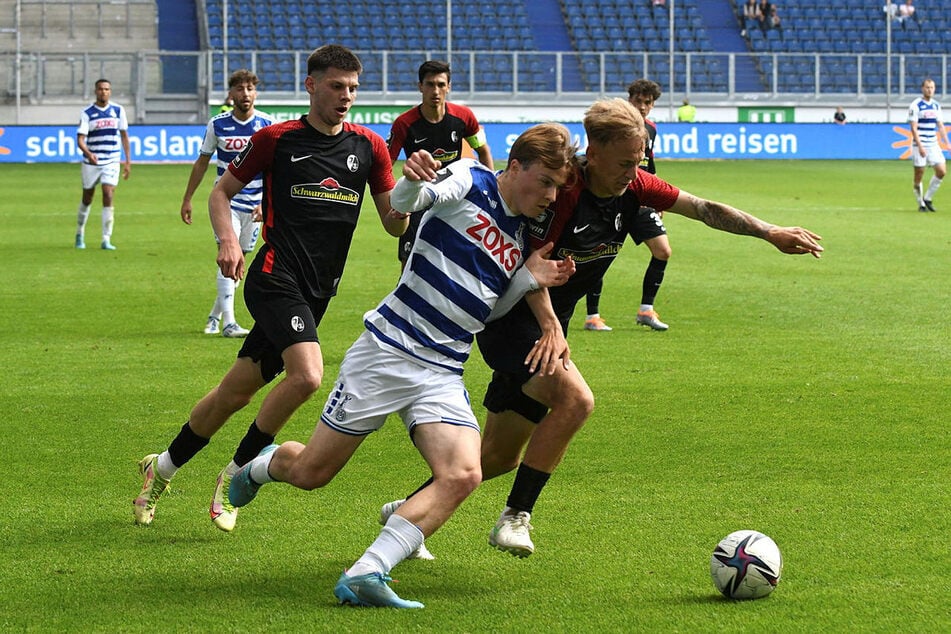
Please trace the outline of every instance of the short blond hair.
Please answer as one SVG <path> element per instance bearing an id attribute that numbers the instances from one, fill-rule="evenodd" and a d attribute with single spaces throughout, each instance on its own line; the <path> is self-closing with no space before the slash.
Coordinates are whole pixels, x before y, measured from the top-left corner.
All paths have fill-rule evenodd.
<path id="1" fill-rule="evenodd" d="M 645 139 L 647 133 L 642 115 L 631 103 L 626 100 L 618 98 L 597 100 L 586 112 L 583 122 L 588 141 L 603 145 L 616 141 L 627 140 L 635 137 Z"/>
<path id="2" fill-rule="evenodd" d="M 509 160 L 516 160 L 525 167 L 537 162 L 551 169 L 560 169 L 570 165 L 579 148 L 572 140 L 571 133 L 565 126 L 559 123 L 541 123 L 527 129 L 520 135 L 513 144 L 509 154 Z"/>

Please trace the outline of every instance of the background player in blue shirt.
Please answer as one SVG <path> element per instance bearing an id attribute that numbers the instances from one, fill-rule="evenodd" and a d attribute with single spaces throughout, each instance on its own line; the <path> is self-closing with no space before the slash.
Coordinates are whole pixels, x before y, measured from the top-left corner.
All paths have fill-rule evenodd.
<path id="1" fill-rule="evenodd" d="M 243 69 L 233 72 L 229 78 L 228 100 L 232 103 L 232 108 L 215 116 L 208 122 L 199 156 L 194 162 L 182 201 L 180 212 L 183 222 L 192 224 L 192 197 L 203 179 L 212 156 L 217 154 L 217 182 L 237 155 L 244 149 L 253 133 L 275 122 L 270 115 L 255 110 L 254 106 L 257 95 L 258 77 L 250 71 Z M 254 250 L 260 229 L 263 182 L 260 174 L 231 199 L 232 224 L 242 250 L 246 255 Z M 204 334 L 221 334 L 226 337 L 245 337 L 249 332 L 237 324 L 234 311 L 234 298 L 237 282 L 222 275 L 217 268 L 216 283 L 217 293 L 215 302 L 206 321 Z"/>
<path id="2" fill-rule="evenodd" d="M 946 173 L 946 162 L 940 142 L 947 148 L 950 144 L 944 125 L 941 107 L 933 98 L 936 89 L 935 82 L 927 77 L 921 84 L 922 97 L 918 98 L 909 106 L 908 117 L 912 134 L 912 158 L 914 170 L 914 190 L 919 211 L 935 211 L 932 200 Z M 927 191 L 923 191 L 922 182 L 925 166 L 931 166 L 934 172 Z"/>
<path id="3" fill-rule="evenodd" d="M 128 132 L 128 123 L 125 110 L 121 105 L 110 102 L 111 92 L 111 81 L 99 78 L 95 83 L 96 101 L 82 111 L 77 132 L 77 145 L 83 156 L 82 169 L 82 200 L 78 210 L 78 220 L 74 246 L 78 249 L 85 249 L 84 235 L 85 227 L 97 183 L 101 185 L 102 195 L 102 234 L 101 249 L 114 250 L 111 240 L 114 222 L 114 192 L 119 180 L 120 147 L 126 158 L 122 164 L 122 177 L 127 181 L 131 172 L 131 156 Z"/>

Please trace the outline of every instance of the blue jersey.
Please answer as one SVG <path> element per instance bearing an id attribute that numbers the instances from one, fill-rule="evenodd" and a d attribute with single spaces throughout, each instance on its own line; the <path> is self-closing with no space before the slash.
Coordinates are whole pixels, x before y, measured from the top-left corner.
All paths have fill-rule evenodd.
<path id="1" fill-rule="evenodd" d="M 943 124 L 941 108 L 937 101 L 918 98 L 909 106 L 908 117 L 908 122 L 917 122 L 919 140 L 922 147 L 936 147 L 938 143 L 938 126 Z"/>
<path id="2" fill-rule="evenodd" d="M 270 115 L 257 111 L 246 121 L 240 121 L 235 118 L 233 110 L 216 115 L 208 122 L 200 153 L 205 156 L 216 154 L 217 175 L 216 180 L 220 179 L 227 167 L 244 148 L 253 133 L 273 123 L 274 119 Z M 250 213 L 261 203 L 263 188 L 262 176 L 258 174 L 232 199 L 231 208 L 235 211 Z"/>
<path id="3" fill-rule="evenodd" d="M 101 108 L 94 103 L 82 111 L 77 134 L 86 136 L 86 144 L 91 153 L 97 157 L 98 164 L 102 165 L 119 162 L 121 158 L 121 136 L 120 132 L 129 129 L 125 111 L 121 105 L 110 103 Z M 84 159 L 85 164 L 89 161 Z"/>
<path id="4" fill-rule="evenodd" d="M 524 262 L 524 217 L 511 212 L 501 198 L 495 174 L 473 159 L 463 159 L 443 169 L 434 183 L 414 184 L 402 179 L 390 196 L 396 210 L 426 212 L 406 266 L 397 286 L 377 307 L 364 315 L 366 327 L 378 341 L 405 357 L 460 374 L 470 352 L 475 333 L 481 331 L 500 297 L 508 290 L 513 277 Z M 407 202 L 416 196 L 416 204 Z"/>

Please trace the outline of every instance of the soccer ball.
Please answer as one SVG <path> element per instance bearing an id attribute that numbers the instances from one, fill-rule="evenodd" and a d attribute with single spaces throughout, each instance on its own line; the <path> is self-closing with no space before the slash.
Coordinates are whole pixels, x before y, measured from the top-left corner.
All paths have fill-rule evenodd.
<path id="1" fill-rule="evenodd" d="M 779 548 L 771 538 L 755 530 L 740 530 L 732 533 L 723 538 L 716 547 L 711 558 L 710 570 L 714 584 L 721 593 L 730 599 L 755 599 L 769 595 L 779 582 L 782 569 L 782 558 Z"/>

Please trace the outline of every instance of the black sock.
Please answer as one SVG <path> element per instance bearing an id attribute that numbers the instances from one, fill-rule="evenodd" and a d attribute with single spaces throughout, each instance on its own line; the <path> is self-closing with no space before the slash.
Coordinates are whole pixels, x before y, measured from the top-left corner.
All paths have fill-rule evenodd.
<path id="1" fill-rule="evenodd" d="M 550 478 L 551 474 L 534 469 L 522 463 L 518 468 L 514 483 L 506 504 L 515 511 L 525 511 L 531 513 L 542 490 Z"/>
<path id="2" fill-rule="evenodd" d="M 603 277 L 593 286 L 586 296 L 586 306 L 588 315 L 593 315 L 599 313 L 599 303 L 603 285 Z"/>
<path id="3" fill-rule="evenodd" d="M 245 435 L 242 439 L 234 455 L 233 460 L 238 467 L 242 467 L 253 459 L 267 446 L 273 443 L 275 437 L 260 430 L 255 419 L 249 427 Z"/>
<path id="4" fill-rule="evenodd" d="M 168 451 L 171 459 L 174 465 L 179 468 L 185 464 L 208 444 L 210 439 L 201 437 L 194 433 L 187 421 L 182 427 L 179 433 L 169 446 Z"/>
<path id="5" fill-rule="evenodd" d="M 667 261 L 658 259 L 652 256 L 644 276 L 642 290 L 642 304 L 653 305 L 655 298 L 664 278 Z"/>

